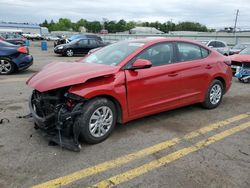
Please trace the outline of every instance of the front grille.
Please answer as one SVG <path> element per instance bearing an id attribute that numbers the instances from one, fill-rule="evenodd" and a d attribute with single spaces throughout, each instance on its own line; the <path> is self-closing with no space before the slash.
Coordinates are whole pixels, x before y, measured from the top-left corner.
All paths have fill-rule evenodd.
<path id="1" fill-rule="evenodd" d="M 34 91 L 32 97 L 32 105 L 33 109 L 37 114 L 38 116 L 43 118 L 47 116 L 52 113 L 54 109 L 53 105 L 49 104 L 49 101 L 44 100 L 44 94 L 37 91 Z"/>
<path id="2" fill-rule="evenodd" d="M 241 68 L 242 64 L 241 62 L 233 61 L 232 61 L 231 65 L 238 66 L 240 66 Z"/>

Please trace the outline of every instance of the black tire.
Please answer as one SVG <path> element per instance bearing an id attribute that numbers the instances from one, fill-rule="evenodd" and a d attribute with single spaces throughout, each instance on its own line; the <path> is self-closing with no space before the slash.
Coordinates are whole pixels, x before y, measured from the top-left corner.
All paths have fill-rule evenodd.
<path id="1" fill-rule="evenodd" d="M 68 57 L 72 57 L 74 54 L 74 53 L 73 49 L 68 49 L 65 51 L 65 55 Z"/>
<path id="2" fill-rule="evenodd" d="M 205 100 L 202 104 L 203 107 L 207 109 L 213 109 L 217 107 L 221 103 L 223 96 L 224 92 L 224 88 L 222 83 L 221 81 L 216 79 L 217 80 L 213 80 L 208 88 L 205 98 Z M 218 88 L 218 91 L 220 87 L 220 98 L 219 95 L 214 95 L 218 97 L 212 97 L 212 98 L 211 100 L 211 96 L 214 92 L 215 87 L 216 88 Z"/>
<path id="3" fill-rule="evenodd" d="M 6 75 L 10 74 L 14 72 L 16 67 L 14 63 L 12 62 L 10 58 L 0 57 L 0 75 Z"/>
<path id="4" fill-rule="evenodd" d="M 108 138 L 111 133 L 113 130 L 117 121 L 117 117 L 116 108 L 113 102 L 105 98 L 95 98 L 86 103 L 83 108 L 83 114 L 75 121 L 79 121 L 76 123 L 80 123 L 81 127 L 80 140 L 82 140 L 89 144 L 96 144 L 101 142 Z M 112 111 L 112 122 L 107 131 L 104 135 L 98 137 L 93 135 L 95 133 L 91 133 L 90 128 L 91 117 L 94 115 L 97 110 L 103 108 L 101 107 L 106 107 Z M 95 130 L 97 131 L 101 129 L 100 127 Z M 102 124 L 99 126 L 103 126 L 102 128 L 105 126 Z"/>

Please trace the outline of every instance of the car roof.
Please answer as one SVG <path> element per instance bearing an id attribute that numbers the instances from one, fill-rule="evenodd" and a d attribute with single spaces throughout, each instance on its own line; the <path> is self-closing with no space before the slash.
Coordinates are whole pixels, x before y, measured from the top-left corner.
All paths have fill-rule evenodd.
<path id="1" fill-rule="evenodd" d="M 158 37 L 150 37 L 146 38 L 136 39 L 131 39 L 127 41 L 132 42 L 145 43 L 146 45 L 150 45 L 155 43 L 164 42 L 186 42 L 191 43 L 202 46 L 206 48 L 207 48 L 206 46 L 194 40 L 182 39 L 178 38 L 174 38 Z"/>

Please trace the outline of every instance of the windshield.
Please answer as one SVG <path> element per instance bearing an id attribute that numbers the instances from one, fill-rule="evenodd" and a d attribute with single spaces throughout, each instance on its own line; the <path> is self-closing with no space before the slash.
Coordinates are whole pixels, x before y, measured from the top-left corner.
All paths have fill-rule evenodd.
<path id="1" fill-rule="evenodd" d="M 233 49 L 243 49 L 247 47 L 250 47 L 250 44 L 238 44 L 234 46 Z"/>
<path id="2" fill-rule="evenodd" d="M 79 38 L 80 38 L 84 37 L 80 35 L 74 35 L 70 37 L 69 40 L 72 41 Z"/>
<path id="3" fill-rule="evenodd" d="M 246 54 L 250 55 L 250 48 L 246 48 L 239 53 L 240 54 Z"/>
<path id="4" fill-rule="evenodd" d="M 139 48 L 143 46 L 144 44 L 144 43 L 125 41 L 121 42 L 119 42 L 108 46 L 101 49 L 90 55 L 84 59 L 84 62 L 89 63 L 93 63 L 110 65 L 115 66 L 117 65 L 129 55 Z"/>

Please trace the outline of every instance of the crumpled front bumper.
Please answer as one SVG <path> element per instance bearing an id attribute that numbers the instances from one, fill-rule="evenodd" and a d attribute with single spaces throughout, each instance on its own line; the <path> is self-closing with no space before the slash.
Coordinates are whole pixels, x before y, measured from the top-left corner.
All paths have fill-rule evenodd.
<path id="1" fill-rule="evenodd" d="M 47 134 L 45 134 L 49 141 L 49 144 L 55 144 L 72 151 L 80 151 L 80 145 L 78 141 L 79 136 L 81 129 L 79 123 L 76 123 L 77 116 L 81 114 L 82 113 L 78 108 L 83 104 L 81 103 L 80 103 L 71 111 L 63 113 L 60 113 L 60 111 L 63 107 L 63 106 L 56 112 L 54 112 L 46 116 L 42 117 L 37 114 L 37 108 L 33 101 L 32 94 L 29 99 L 29 109 L 35 124 L 35 128 L 41 130 L 46 133 Z"/>

